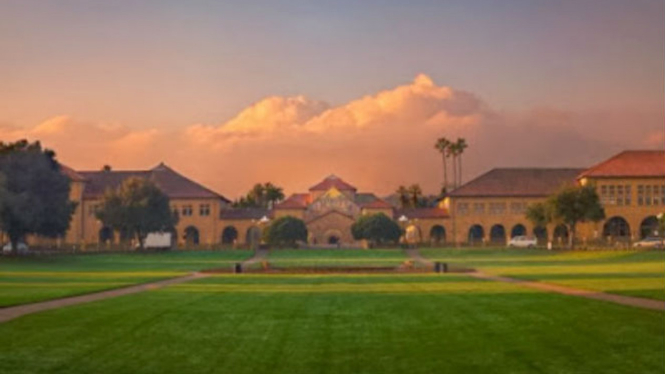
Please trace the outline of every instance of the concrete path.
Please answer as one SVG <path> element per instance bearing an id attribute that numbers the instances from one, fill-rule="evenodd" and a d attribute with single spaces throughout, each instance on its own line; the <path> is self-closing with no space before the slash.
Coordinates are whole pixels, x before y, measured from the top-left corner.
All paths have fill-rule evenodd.
<path id="1" fill-rule="evenodd" d="M 8 321 L 25 315 L 68 306 L 91 302 L 131 294 L 157 289 L 172 285 L 190 281 L 194 279 L 205 277 L 209 275 L 197 272 L 185 276 L 121 288 L 78 296 L 69 297 L 46 301 L 22 305 L 0 308 L 0 323 Z"/>
<path id="2" fill-rule="evenodd" d="M 467 275 L 480 279 L 511 283 L 548 292 L 552 292 L 566 295 L 582 297 L 590 299 L 606 301 L 629 306 L 647 309 L 665 311 L 665 301 L 661 301 L 657 300 L 606 293 L 602 292 L 585 290 L 568 287 L 552 284 L 518 279 L 507 277 L 488 274 L 478 271 L 467 273 Z"/>
<path id="3" fill-rule="evenodd" d="M 416 248 L 410 248 L 404 250 L 407 255 L 414 261 L 419 263 L 425 266 L 433 266 L 434 262 L 427 259 L 426 259 L 420 255 L 419 250 Z"/>
<path id="4" fill-rule="evenodd" d="M 265 249 L 256 249 L 254 255 L 250 258 L 242 262 L 242 265 L 249 265 L 260 262 L 264 261 L 267 257 L 269 252 L 269 250 Z"/>
<path id="5" fill-rule="evenodd" d="M 466 273 L 466 274 L 475 278 L 515 284 L 548 292 L 552 292 L 561 294 L 611 302 L 618 304 L 647 309 L 665 311 L 665 301 L 606 293 L 602 292 L 579 289 L 546 283 L 524 280 L 513 278 L 488 274 L 478 271 Z M 417 249 L 406 249 L 405 251 L 412 260 L 417 261 L 426 266 L 432 266 L 433 262 L 422 257 Z"/>

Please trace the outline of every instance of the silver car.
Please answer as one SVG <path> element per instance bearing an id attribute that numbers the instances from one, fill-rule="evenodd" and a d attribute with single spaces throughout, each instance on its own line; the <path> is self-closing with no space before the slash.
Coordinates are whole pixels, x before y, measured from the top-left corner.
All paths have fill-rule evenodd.
<path id="1" fill-rule="evenodd" d="M 525 236 L 516 236 L 512 238 L 511 238 L 508 244 L 509 247 L 522 248 L 532 248 L 536 246 L 537 244 L 537 240 L 538 239 Z"/>
<path id="2" fill-rule="evenodd" d="M 647 237 L 633 244 L 634 249 L 635 248 L 664 248 L 665 246 L 664 240 L 663 238 L 655 237 Z"/>

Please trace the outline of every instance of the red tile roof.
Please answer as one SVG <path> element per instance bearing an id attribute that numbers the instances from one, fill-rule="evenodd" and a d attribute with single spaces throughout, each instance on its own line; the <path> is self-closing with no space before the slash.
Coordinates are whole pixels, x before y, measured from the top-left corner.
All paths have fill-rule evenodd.
<path id="1" fill-rule="evenodd" d="M 334 175 L 330 175 L 324 179 L 324 180 L 310 188 L 309 191 L 326 191 L 333 187 L 341 191 L 356 191 L 356 188 Z"/>
<path id="2" fill-rule="evenodd" d="M 209 198 L 217 198 L 229 202 L 226 198 L 189 179 L 178 173 L 164 164 L 161 164 L 151 170 L 131 171 L 85 171 L 77 173 L 85 178 L 87 182 L 83 194 L 83 198 L 99 198 L 109 189 L 114 189 L 118 187 L 127 179 L 133 177 L 145 178 L 151 180 L 170 198 L 180 199 Z"/>
<path id="3" fill-rule="evenodd" d="M 85 178 L 74 170 L 66 165 L 60 164 L 60 169 L 63 174 L 64 174 L 71 179 L 69 180 L 81 182 L 85 181 Z"/>
<path id="4" fill-rule="evenodd" d="M 589 177 L 593 178 L 596 177 L 600 178 L 607 177 L 665 177 L 665 151 L 661 150 L 629 150 L 620 153 L 607 160 L 592 167 L 580 174 L 579 178 Z"/>
<path id="5" fill-rule="evenodd" d="M 447 210 L 442 208 L 434 207 L 429 208 L 418 208 L 400 209 L 395 211 L 394 218 L 397 219 L 403 215 L 410 219 L 419 219 L 446 218 L 450 218 Z"/>
<path id="6" fill-rule="evenodd" d="M 275 209 L 304 209 L 311 203 L 311 199 L 310 194 L 306 193 L 301 193 L 299 194 L 293 194 L 283 201 L 279 203 L 274 206 Z"/>
<path id="7" fill-rule="evenodd" d="M 577 176 L 586 169 L 568 168 L 498 168 L 493 169 L 452 191 L 448 196 L 455 197 L 544 197 L 556 192 L 562 185 L 575 182 Z"/>

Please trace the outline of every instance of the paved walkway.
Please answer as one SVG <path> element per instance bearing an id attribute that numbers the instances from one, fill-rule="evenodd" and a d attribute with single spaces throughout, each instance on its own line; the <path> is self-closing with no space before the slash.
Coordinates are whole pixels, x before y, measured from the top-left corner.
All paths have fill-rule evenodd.
<path id="1" fill-rule="evenodd" d="M 548 292 L 552 292 L 566 295 L 582 297 L 590 299 L 606 301 L 624 305 L 648 309 L 665 311 L 665 301 L 620 295 L 594 291 L 573 288 L 547 283 L 517 279 L 513 278 L 488 274 L 478 271 L 470 273 L 466 273 L 470 276 L 481 279 L 510 283 L 517 284 L 523 286 Z"/>
<path id="2" fill-rule="evenodd" d="M 196 272 L 185 276 L 121 288 L 78 296 L 69 297 L 46 301 L 3 308 L 0 309 L 0 323 L 8 321 L 25 315 L 68 306 L 91 302 L 131 294 L 162 288 L 171 285 L 191 281 L 191 280 L 207 276 L 206 274 Z"/>
<path id="3" fill-rule="evenodd" d="M 267 257 L 269 252 L 269 250 L 265 249 L 256 249 L 254 255 L 250 258 L 242 262 L 242 265 L 249 265 L 260 262 L 264 261 Z"/>
<path id="4" fill-rule="evenodd" d="M 665 311 L 665 301 L 636 297 L 627 296 L 587 290 L 579 289 L 546 283 L 524 280 L 513 278 L 488 274 L 478 271 L 474 271 L 466 274 L 475 278 L 515 284 L 548 292 L 552 292 L 561 294 L 611 302 L 618 304 L 647 309 Z M 427 266 L 432 266 L 433 262 L 422 257 L 417 249 L 407 249 L 405 251 L 410 258 Z"/>

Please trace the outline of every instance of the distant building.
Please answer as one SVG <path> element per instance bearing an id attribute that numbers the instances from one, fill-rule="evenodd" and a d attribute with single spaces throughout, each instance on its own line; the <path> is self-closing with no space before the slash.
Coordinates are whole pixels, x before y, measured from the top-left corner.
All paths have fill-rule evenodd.
<path id="1" fill-rule="evenodd" d="M 564 226 L 535 227 L 524 217 L 527 205 L 542 201 L 566 184 L 593 184 L 597 190 L 608 217 L 602 222 L 579 225 L 578 240 L 611 243 L 637 240 L 657 233 L 656 216 L 665 210 L 665 151 L 625 151 L 590 168 L 495 168 L 477 177 L 449 193 L 436 207 L 400 209 L 372 193 L 359 191 L 351 184 L 334 175 L 330 175 L 303 193 L 296 193 L 269 209 L 234 209 L 225 197 L 189 179 L 163 164 L 149 170 L 131 171 L 75 171 L 63 165 L 62 170 L 72 180 L 71 199 L 78 203 L 70 228 L 63 240 L 69 243 L 118 243 L 126 239 L 123 234 L 104 226 L 94 215 L 106 190 L 116 188 L 127 178 L 140 177 L 154 181 L 170 199 L 172 209 L 178 212 L 180 220 L 174 232 L 177 243 L 182 246 L 213 245 L 253 246 L 260 242 L 263 229 L 275 218 L 293 216 L 302 219 L 307 225 L 310 244 L 350 244 L 355 242 L 351 234 L 351 226 L 360 215 L 382 213 L 396 220 L 405 231 L 407 241 L 435 244 L 505 245 L 510 238 L 517 235 L 537 236 L 541 242 L 566 243 L 569 234 Z"/>

